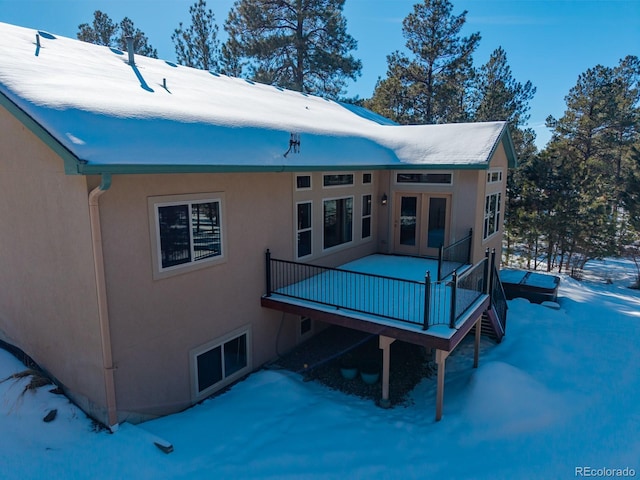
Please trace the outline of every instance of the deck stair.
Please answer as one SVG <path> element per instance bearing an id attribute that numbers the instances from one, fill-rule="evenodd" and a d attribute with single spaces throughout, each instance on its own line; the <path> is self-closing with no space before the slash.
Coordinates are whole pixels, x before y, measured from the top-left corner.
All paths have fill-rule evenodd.
<path id="1" fill-rule="evenodd" d="M 489 308 L 483 314 L 481 324 L 481 334 L 493 339 L 499 344 L 506 333 L 507 307 L 506 296 L 497 269 L 493 266 L 490 277 L 490 294 L 491 300 Z"/>

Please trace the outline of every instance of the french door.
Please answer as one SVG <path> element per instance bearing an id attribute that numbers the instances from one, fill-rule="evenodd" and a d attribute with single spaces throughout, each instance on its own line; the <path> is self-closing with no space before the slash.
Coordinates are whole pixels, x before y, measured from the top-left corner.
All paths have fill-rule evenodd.
<path id="1" fill-rule="evenodd" d="M 446 244 L 448 237 L 449 213 L 449 196 L 423 193 L 397 193 L 395 198 L 394 227 L 394 247 L 396 252 L 413 255 L 437 256 L 439 247 Z"/>

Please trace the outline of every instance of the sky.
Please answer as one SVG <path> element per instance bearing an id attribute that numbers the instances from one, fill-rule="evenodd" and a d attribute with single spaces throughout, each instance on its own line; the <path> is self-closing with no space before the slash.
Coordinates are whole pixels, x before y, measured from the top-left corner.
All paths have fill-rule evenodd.
<path id="1" fill-rule="evenodd" d="M 0 348 L 0 388 L 0 476 L 3 480 L 136 478 L 153 480 L 219 478 L 274 480 L 391 479 L 437 478 L 490 480 L 631 477 L 640 476 L 640 349 L 636 346 L 640 330 L 640 291 L 629 289 L 636 269 L 630 260 L 611 259 L 588 262 L 582 283 L 562 274 L 557 303 L 551 308 L 521 299 L 510 300 L 506 335 L 500 344 L 482 336 L 478 369 L 473 369 L 473 334 L 463 341 L 447 359 L 442 421 L 435 423 L 436 376 L 423 378 L 403 404 L 382 410 L 372 401 L 345 394 L 286 370 L 263 369 L 232 386 L 228 391 L 180 413 L 134 425 L 123 423 L 114 434 L 96 430 L 90 420 L 63 396 L 50 393 L 51 385 L 32 390 L 27 388 L 32 377 L 10 378 L 26 368 L 14 357 Z M 154 442 L 174 450 L 168 454 L 155 447 Z"/>
<path id="2" fill-rule="evenodd" d="M 640 0 L 453 0 L 453 14 L 468 11 L 463 35 L 479 32 L 483 38 L 474 56 L 476 67 L 484 64 L 495 49 L 501 47 L 505 50 L 514 78 L 521 82 L 531 81 L 538 91 L 531 104 L 529 125 L 537 132 L 537 144 L 541 149 L 551 136 L 544 124 L 547 115 L 562 116 L 565 106 L 564 98 L 575 84 L 580 74 L 599 64 L 614 67 L 625 55 L 640 55 Z M 170 36 L 180 22 L 190 25 L 189 6 L 195 2 L 191 0 L 0 0 L 0 21 L 74 38 L 80 23 L 92 23 L 94 10 L 102 10 L 117 22 L 127 15 L 147 36 L 161 59 L 175 61 L 175 50 Z M 347 86 L 347 96 L 367 98 L 372 95 L 377 79 L 386 76 L 386 56 L 394 51 L 404 49 L 405 41 L 402 35 L 402 21 L 413 9 L 416 0 L 346 0 L 344 10 L 348 31 L 358 41 L 358 49 L 353 54 L 363 62 L 362 76 Z M 222 26 L 234 0 L 209 0 L 206 5 L 214 11 L 218 25 Z M 220 39 L 224 40 L 224 32 L 221 27 Z"/>

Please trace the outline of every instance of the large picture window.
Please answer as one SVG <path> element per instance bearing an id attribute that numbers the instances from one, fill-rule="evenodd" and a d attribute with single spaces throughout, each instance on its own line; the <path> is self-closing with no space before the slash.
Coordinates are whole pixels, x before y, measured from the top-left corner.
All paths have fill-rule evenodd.
<path id="1" fill-rule="evenodd" d="M 154 275 L 164 275 L 179 269 L 199 268 L 213 262 L 218 263 L 224 259 L 223 222 L 222 194 L 193 194 L 149 198 L 149 211 L 152 218 L 152 229 L 154 264 Z"/>
<path id="2" fill-rule="evenodd" d="M 323 204 L 324 218 L 324 227 L 323 244 L 325 250 L 345 243 L 351 242 L 353 238 L 353 197 L 341 198 L 325 200 Z"/>
<path id="3" fill-rule="evenodd" d="M 202 398 L 237 379 L 249 372 L 251 367 L 250 354 L 250 338 L 248 329 L 244 328 L 192 351 L 191 359 L 193 372 L 195 398 Z"/>
<path id="4" fill-rule="evenodd" d="M 484 228 L 483 229 L 483 239 L 486 239 L 495 233 L 500 229 L 500 223 L 501 193 L 494 193 L 486 196 L 485 203 Z"/>
<path id="5" fill-rule="evenodd" d="M 302 202 L 297 204 L 296 212 L 297 220 L 297 257 L 299 258 L 307 256 L 312 253 L 312 202 Z"/>

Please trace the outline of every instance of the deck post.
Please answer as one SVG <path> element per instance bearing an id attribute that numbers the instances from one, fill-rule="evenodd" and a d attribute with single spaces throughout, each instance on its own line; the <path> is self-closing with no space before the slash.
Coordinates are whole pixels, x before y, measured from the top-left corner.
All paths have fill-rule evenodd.
<path id="1" fill-rule="evenodd" d="M 473 239 L 473 228 L 470 228 L 469 233 L 469 243 L 467 261 L 468 264 L 472 264 L 471 257 L 472 257 Z"/>
<path id="2" fill-rule="evenodd" d="M 430 315 L 431 283 L 430 272 L 427 270 L 425 278 L 425 300 L 424 304 L 423 325 L 423 330 L 427 330 L 429 327 Z"/>
<path id="3" fill-rule="evenodd" d="M 388 408 L 391 406 L 389 398 L 390 363 L 390 346 L 396 340 L 393 338 L 380 335 L 379 338 L 379 347 L 383 352 L 382 386 L 382 397 L 380 401 L 380 406 L 384 408 Z"/>
<path id="4" fill-rule="evenodd" d="M 487 248 L 485 252 L 485 259 L 484 280 L 485 284 L 484 287 L 484 291 L 485 295 L 490 293 L 489 286 L 491 282 L 490 276 L 491 268 L 490 270 L 489 259 L 489 249 Z"/>
<path id="5" fill-rule="evenodd" d="M 450 313 L 450 317 L 449 328 L 455 328 L 456 315 L 457 285 L 458 278 L 457 271 L 452 272 L 452 277 L 451 284 L 452 282 L 451 298 Z"/>
<path id="6" fill-rule="evenodd" d="M 494 247 L 491 252 L 491 257 L 489 269 L 490 273 L 489 284 L 489 295 L 492 296 L 493 292 L 493 284 L 495 268 L 495 263 L 496 251 Z"/>
<path id="7" fill-rule="evenodd" d="M 267 249 L 265 254 L 266 264 L 266 297 L 270 297 L 272 293 L 271 274 L 271 254 L 269 249 Z"/>
<path id="8" fill-rule="evenodd" d="M 478 319 L 475 326 L 475 331 L 474 354 L 474 362 L 473 367 L 478 369 L 479 361 L 479 356 L 480 340 L 481 334 L 482 318 L 482 314 Z"/>
<path id="9" fill-rule="evenodd" d="M 435 420 L 440 421 L 442 417 L 443 403 L 444 391 L 445 369 L 445 363 L 448 356 L 449 352 L 442 350 L 436 349 L 437 377 L 437 386 L 436 409 L 436 415 Z"/>

